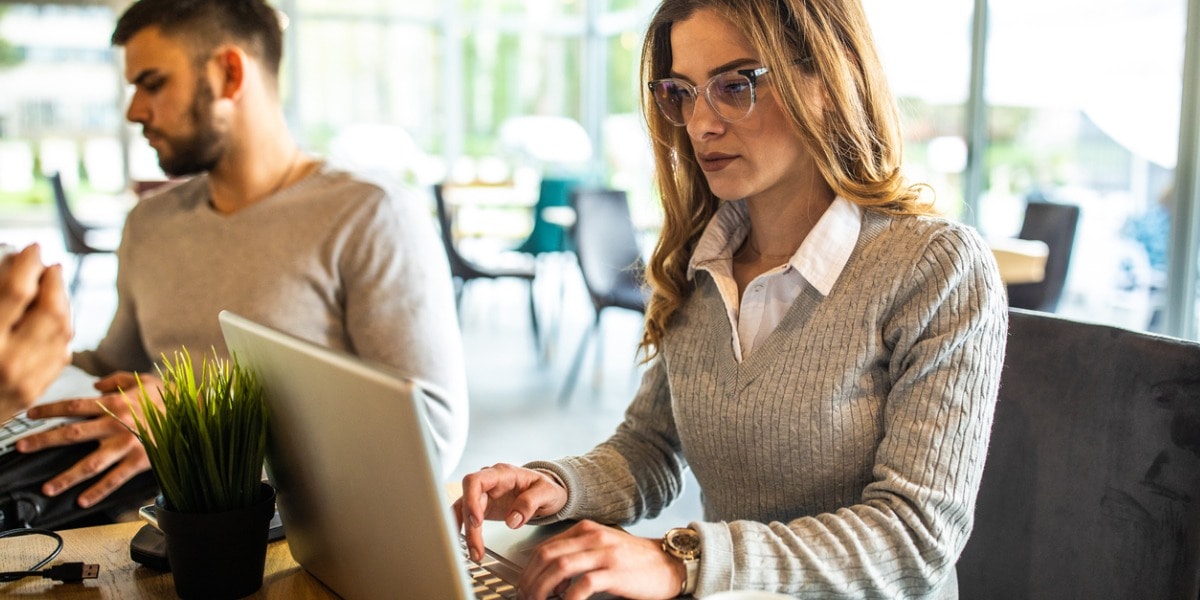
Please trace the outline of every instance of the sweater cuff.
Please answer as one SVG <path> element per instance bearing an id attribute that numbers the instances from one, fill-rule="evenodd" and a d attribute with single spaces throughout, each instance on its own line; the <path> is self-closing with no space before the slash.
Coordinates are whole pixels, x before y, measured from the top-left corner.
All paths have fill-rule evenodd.
<path id="1" fill-rule="evenodd" d="M 528 524 L 535 525 L 545 525 L 573 518 L 581 501 L 581 494 L 576 491 L 581 486 L 575 485 L 576 479 L 573 472 L 570 472 L 558 463 L 547 461 L 533 461 L 522 466 L 525 468 L 545 472 L 558 481 L 567 490 L 567 500 L 562 509 L 556 514 L 530 519 Z"/>
<path id="2" fill-rule="evenodd" d="M 701 598 L 718 592 L 732 589 L 734 557 L 732 535 L 726 522 L 693 522 L 688 525 L 699 533 L 701 545 L 701 553 L 698 579 L 694 597 Z"/>

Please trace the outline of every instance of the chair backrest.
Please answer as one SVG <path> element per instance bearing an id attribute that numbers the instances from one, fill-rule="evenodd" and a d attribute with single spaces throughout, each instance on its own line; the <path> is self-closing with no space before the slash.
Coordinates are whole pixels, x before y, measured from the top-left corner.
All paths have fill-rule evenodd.
<path id="1" fill-rule="evenodd" d="M 73 214 L 66 194 L 61 173 L 56 171 L 48 176 L 53 191 L 54 201 L 64 245 L 67 251 L 73 254 L 85 254 L 95 252 L 93 248 L 87 244 L 86 235 L 88 228 L 81 223 Z"/>
<path id="2" fill-rule="evenodd" d="M 956 566 L 962 599 L 1146 598 L 1197 599 L 1200 588 L 1200 343 L 1064 319 L 1053 315 L 1010 309 L 1010 331 L 991 440 L 977 505 L 975 528 Z"/>
<path id="3" fill-rule="evenodd" d="M 454 242 L 453 229 L 453 220 L 444 195 L 444 188 L 442 184 L 434 184 L 432 187 L 438 218 L 440 233 L 452 276 L 465 281 L 477 277 L 477 272 L 462 256 L 458 251 Z"/>
<path id="4" fill-rule="evenodd" d="M 570 205 L 570 193 L 583 183 L 580 178 L 545 177 L 540 181 L 538 198 L 534 210 L 534 224 L 529 236 L 514 251 L 536 255 L 548 252 L 562 252 L 567 250 L 567 236 L 562 226 L 546 221 L 543 216 L 543 209 L 549 207 L 566 206 Z"/>
<path id="5" fill-rule="evenodd" d="M 609 306 L 620 306 L 636 310 L 644 310 L 644 298 L 638 304 L 637 296 L 631 298 L 627 291 L 640 289 L 645 266 L 641 254 L 629 208 L 626 193 L 620 190 L 596 188 L 585 188 L 572 191 L 572 204 L 576 212 L 576 220 L 572 230 L 572 239 L 585 284 L 597 309 Z"/>
<path id="6" fill-rule="evenodd" d="M 1041 282 L 1026 284 L 1008 285 L 1009 307 L 1054 312 L 1057 308 L 1066 280 L 1081 209 L 1076 205 L 1046 202 L 1028 202 L 1019 238 L 1044 242 L 1049 246 L 1044 278 Z"/>

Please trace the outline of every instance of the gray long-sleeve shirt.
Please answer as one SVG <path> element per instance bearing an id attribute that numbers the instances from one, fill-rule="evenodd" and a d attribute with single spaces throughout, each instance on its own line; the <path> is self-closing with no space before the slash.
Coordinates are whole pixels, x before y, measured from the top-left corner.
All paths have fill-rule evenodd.
<path id="1" fill-rule="evenodd" d="M 202 175 L 138 203 L 128 215 L 118 256 L 118 305 L 108 332 L 95 350 L 76 353 L 74 363 L 98 376 L 117 370 L 145 371 L 184 346 L 195 356 L 214 348 L 221 357 L 227 354 L 216 314 L 227 309 L 318 344 L 349 352 L 415 379 L 427 393 L 430 425 L 447 474 L 455 467 L 466 443 L 468 406 L 463 352 L 448 267 L 427 207 L 416 195 L 391 196 L 385 189 L 323 164 L 316 172 L 265 199 L 227 216 L 216 212 L 209 204 L 207 176 Z"/>
<path id="2" fill-rule="evenodd" d="M 868 210 L 855 250 L 827 297 L 808 286 L 762 346 L 740 364 L 734 358 L 723 304 L 708 274 L 696 274 L 696 289 L 676 317 L 618 432 L 587 455 L 528 465 L 553 471 L 569 488 L 568 504 L 551 519 L 586 518 L 617 524 L 655 515 L 680 492 L 682 469 L 691 467 L 701 487 L 705 521 L 690 524 L 702 535 L 702 552 L 697 597 L 728 589 L 765 589 L 803 597 L 890 598 L 956 598 L 954 564 L 970 533 L 1003 361 L 1007 323 L 1005 292 L 989 250 L 973 230 L 943 219 L 890 217 Z"/>

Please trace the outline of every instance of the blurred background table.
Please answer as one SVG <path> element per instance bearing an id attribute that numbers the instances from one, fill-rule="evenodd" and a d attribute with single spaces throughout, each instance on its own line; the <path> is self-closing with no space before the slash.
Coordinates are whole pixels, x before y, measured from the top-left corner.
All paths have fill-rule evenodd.
<path id="1" fill-rule="evenodd" d="M 1048 245 L 1041 241 L 1012 238 L 996 238 L 988 241 L 999 268 L 1001 279 L 1007 284 L 1034 283 L 1042 281 L 1045 276 L 1045 270 L 1048 254 Z"/>

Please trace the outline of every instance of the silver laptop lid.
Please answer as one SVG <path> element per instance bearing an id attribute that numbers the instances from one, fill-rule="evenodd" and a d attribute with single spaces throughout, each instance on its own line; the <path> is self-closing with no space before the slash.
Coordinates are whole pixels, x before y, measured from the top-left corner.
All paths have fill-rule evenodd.
<path id="1" fill-rule="evenodd" d="M 344 353 L 326 349 L 224 311 L 218 316 L 229 351 L 261 377 L 271 415 L 267 467 L 270 479 L 278 490 L 278 505 L 292 555 L 301 566 L 346 600 L 398 597 L 451 599 L 469 597 L 461 550 L 443 483 L 439 479 L 440 465 L 425 423 L 423 394 L 412 382 Z"/>

